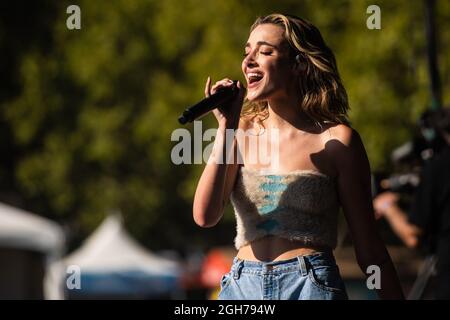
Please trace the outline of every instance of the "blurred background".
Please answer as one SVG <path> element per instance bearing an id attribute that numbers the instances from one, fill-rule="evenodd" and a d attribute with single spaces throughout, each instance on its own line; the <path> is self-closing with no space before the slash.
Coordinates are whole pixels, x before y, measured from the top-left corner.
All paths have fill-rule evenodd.
<path id="1" fill-rule="evenodd" d="M 172 131 L 181 127 L 176 119 L 186 107 L 201 99 L 206 78 L 211 75 L 213 81 L 225 77 L 244 80 L 240 67 L 249 29 L 257 16 L 277 12 L 298 15 L 314 23 L 336 55 L 339 69 L 349 96 L 351 124 L 363 137 L 374 175 L 374 194 L 395 184 L 381 186 L 381 181 L 417 171 L 423 152 L 429 145 L 411 148 L 411 142 L 420 140 L 420 120 L 425 111 L 436 109 L 450 99 L 450 1 L 436 0 L 432 17 L 436 30 L 436 58 L 440 79 L 438 94 L 432 95 L 429 62 L 430 35 L 427 31 L 426 1 L 380 0 L 376 3 L 381 9 L 381 30 L 368 30 L 366 21 L 370 15 L 366 11 L 372 1 L 317 0 L 251 1 L 150 0 L 77 1 L 16 0 L 0 2 L 0 299 L 80 298 L 193 299 L 214 298 L 222 274 L 228 271 L 234 252 L 232 247 L 235 234 L 234 216 L 230 206 L 220 223 L 212 229 L 201 229 L 192 220 L 192 199 L 204 164 L 176 165 L 171 162 Z M 375 292 L 367 290 L 363 274 L 356 263 L 345 222 L 341 218 L 339 246 L 335 253 L 351 299 L 376 299 Z M 419 250 L 406 248 L 384 220 L 380 218 L 379 227 L 392 255 L 406 293 L 411 289 L 424 257 Z M 69 30 L 66 25 L 68 6 L 74 4 L 81 8 L 81 30 Z M 396 185 L 406 198 L 416 186 L 408 180 Z M 214 117 L 209 115 L 203 119 L 203 129 L 216 126 Z M 77 265 L 81 271 L 81 288 L 77 288 Z"/>

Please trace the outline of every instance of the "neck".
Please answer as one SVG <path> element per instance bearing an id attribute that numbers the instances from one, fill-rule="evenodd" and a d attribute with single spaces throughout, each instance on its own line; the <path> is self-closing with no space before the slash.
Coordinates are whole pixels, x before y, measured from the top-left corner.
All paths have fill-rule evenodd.
<path id="1" fill-rule="evenodd" d="M 269 116 L 267 120 L 268 126 L 271 128 L 284 129 L 288 129 L 294 127 L 300 129 L 310 127 L 313 122 L 309 117 L 300 110 L 300 101 L 299 97 L 295 96 L 288 96 L 290 97 L 273 98 L 268 101 L 268 108 Z"/>

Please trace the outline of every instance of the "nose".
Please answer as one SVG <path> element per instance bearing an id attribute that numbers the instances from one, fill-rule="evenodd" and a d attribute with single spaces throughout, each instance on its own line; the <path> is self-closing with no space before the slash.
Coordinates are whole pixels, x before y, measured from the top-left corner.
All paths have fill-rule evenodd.
<path id="1" fill-rule="evenodd" d="M 243 63 L 245 67 L 251 68 L 257 66 L 257 63 L 255 59 L 255 56 L 253 52 L 250 52 L 244 59 Z"/>

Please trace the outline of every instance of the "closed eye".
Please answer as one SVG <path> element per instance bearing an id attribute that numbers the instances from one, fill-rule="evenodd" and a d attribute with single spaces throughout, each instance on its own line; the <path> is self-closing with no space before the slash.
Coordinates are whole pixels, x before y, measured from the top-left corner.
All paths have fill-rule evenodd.
<path id="1" fill-rule="evenodd" d="M 272 52 L 260 52 L 261 54 L 266 55 L 272 55 Z M 245 53 L 244 52 L 243 57 L 247 57 L 249 54 L 250 53 Z"/>

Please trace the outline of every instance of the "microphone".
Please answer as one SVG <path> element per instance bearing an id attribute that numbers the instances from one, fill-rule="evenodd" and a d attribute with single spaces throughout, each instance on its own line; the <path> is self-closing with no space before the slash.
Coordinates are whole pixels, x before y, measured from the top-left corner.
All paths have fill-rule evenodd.
<path id="1" fill-rule="evenodd" d="M 183 113 L 178 119 L 180 124 L 185 124 L 201 117 L 210 111 L 214 109 L 219 105 L 224 104 L 230 101 L 235 95 L 239 91 L 236 85 L 237 81 L 233 81 L 234 85 L 230 87 L 221 88 L 217 90 L 217 92 L 202 100 L 196 104 L 186 109 Z"/>

